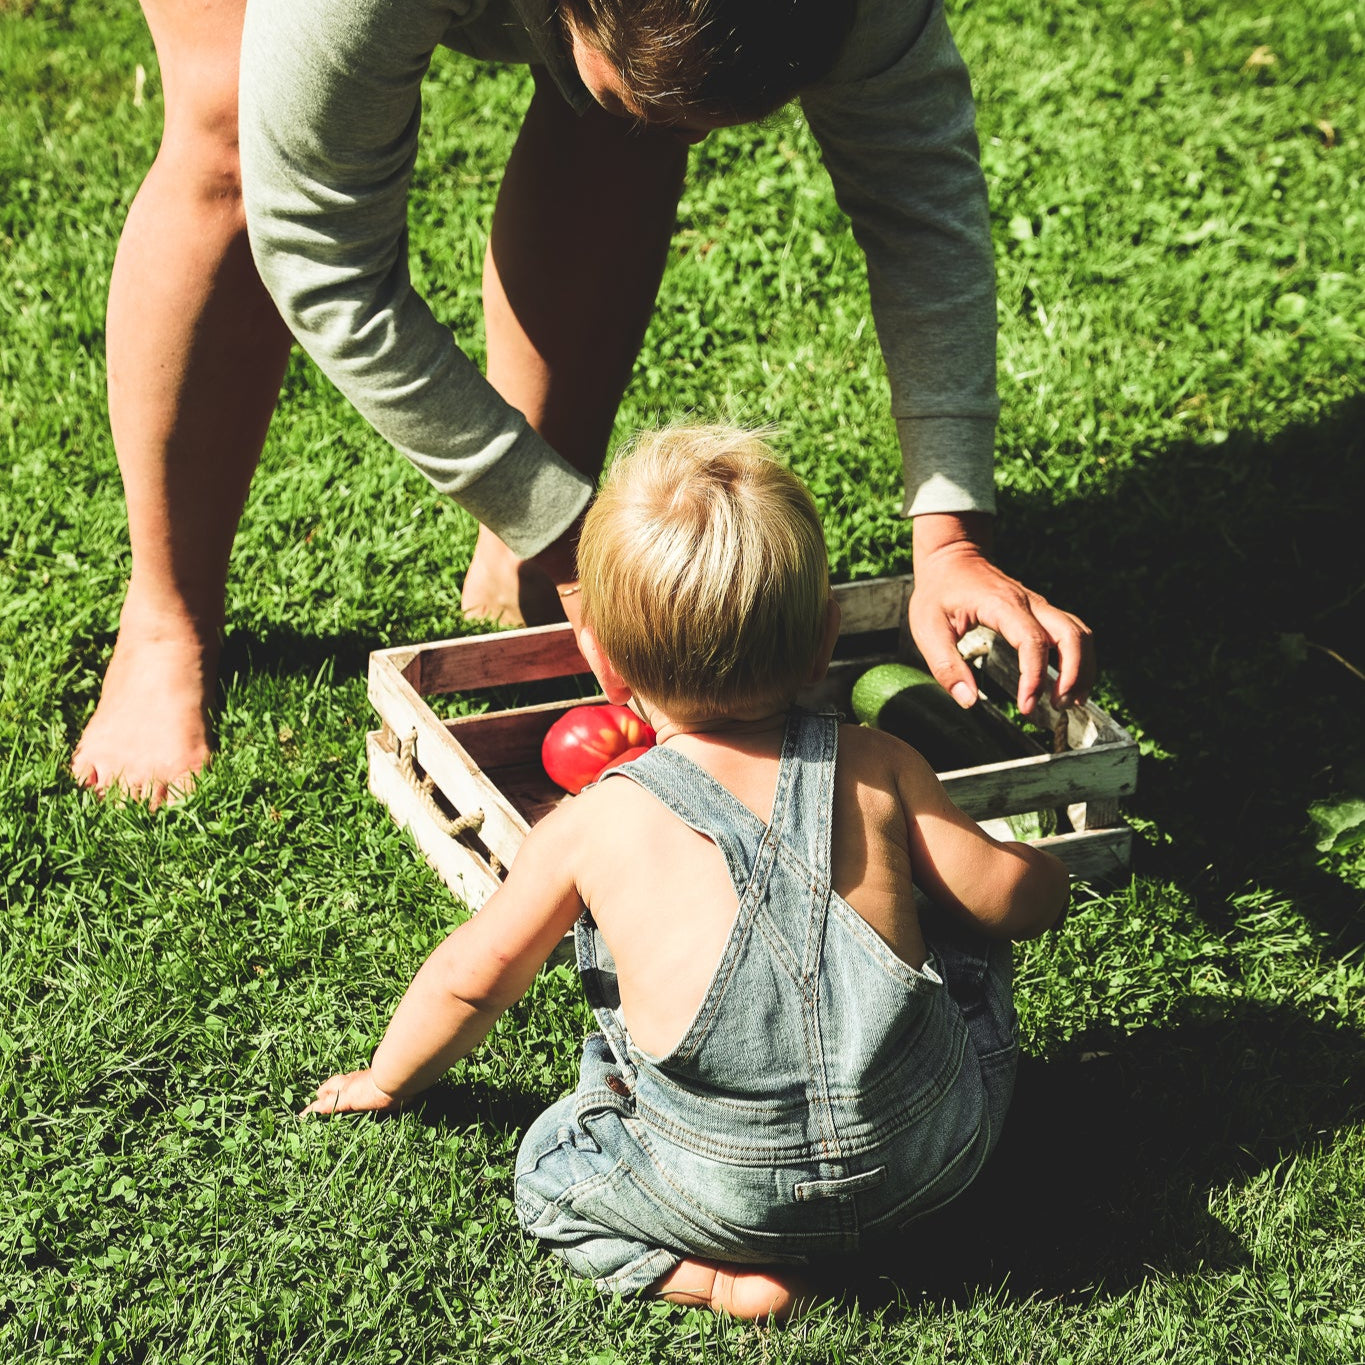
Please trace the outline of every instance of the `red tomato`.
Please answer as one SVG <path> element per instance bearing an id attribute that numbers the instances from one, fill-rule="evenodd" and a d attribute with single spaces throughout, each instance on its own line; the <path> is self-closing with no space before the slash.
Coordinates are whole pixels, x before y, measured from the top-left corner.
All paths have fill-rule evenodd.
<path id="1" fill-rule="evenodd" d="M 645 754 L 654 746 L 650 744 L 633 747 L 623 752 L 606 763 L 601 770 L 602 773 L 625 764 Z"/>
<path id="2" fill-rule="evenodd" d="M 549 728 L 542 745 L 542 762 L 546 772 L 555 783 L 574 795 L 596 778 L 612 760 L 621 758 L 627 751 L 651 747 L 655 740 L 654 730 L 626 707 L 608 704 L 572 707 Z"/>

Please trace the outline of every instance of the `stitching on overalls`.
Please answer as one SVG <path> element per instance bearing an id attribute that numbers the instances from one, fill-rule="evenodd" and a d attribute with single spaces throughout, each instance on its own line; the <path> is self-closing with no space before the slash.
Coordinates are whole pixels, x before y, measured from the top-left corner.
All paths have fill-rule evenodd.
<path id="1" fill-rule="evenodd" d="M 880 936 L 829 887 L 838 721 L 801 715 L 787 724 L 771 820 L 767 826 L 694 763 L 663 749 L 636 764 L 644 787 L 721 849 L 737 892 L 735 920 L 704 1000 L 678 1047 L 665 1057 L 632 1056 L 634 1116 L 585 1064 L 580 1093 L 615 1115 L 589 1119 L 604 1142 L 603 1163 L 623 1161 L 629 1178 L 604 1187 L 604 1205 L 620 1200 L 622 1225 L 633 1217 L 656 1229 L 642 1240 L 743 1253 L 755 1244 L 812 1253 L 856 1246 L 869 1219 L 882 1227 L 891 1201 L 896 1224 L 959 1192 L 985 1155 L 991 1135 L 976 1112 L 978 1084 L 963 1073 L 971 1040 L 944 985 L 895 958 Z M 591 971 L 609 959 L 594 925 L 585 917 L 583 962 L 590 996 L 612 985 Z M 854 1200 L 840 1184 L 856 1156 L 887 1173 L 863 1181 L 864 1196 Z M 630 1044 L 618 1010 L 598 1010 L 613 1052 Z M 940 1170 L 919 1166 L 920 1132 L 927 1143 L 954 1154 Z M 803 1207 L 821 1212 L 808 1222 L 793 1207 L 798 1183 L 808 1192 Z M 758 1019 L 773 1029 L 771 1044 L 742 1031 Z M 879 1048 L 885 1064 L 872 1069 L 861 1064 L 863 1046 Z M 751 1006 L 750 995 L 776 981 L 774 996 Z M 613 1230 L 612 1210 L 603 1206 L 602 1227 Z M 849 1007 L 821 1009 L 825 995 Z"/>

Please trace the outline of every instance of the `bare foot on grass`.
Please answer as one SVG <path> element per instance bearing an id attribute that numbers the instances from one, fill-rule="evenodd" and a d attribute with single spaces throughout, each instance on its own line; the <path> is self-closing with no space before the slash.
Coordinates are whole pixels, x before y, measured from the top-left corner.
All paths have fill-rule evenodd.
<path id="1" fill-rule="evenodd" d="M 204 630 L 186 622 L 143 616 L 125 607 L 115 648 L 107 670 L 97 707 L 72 755 L 71 770 L 77 783 L 103 797 L 113 793 L 126 799 L 144 801 L 153 809 L 188 794 L 210 757 L 210 708 L 215 687 L 219 639 L 218 629 Z"/>
<path id="2" fill-rule="evenodd" d="M 745 1320 L 781 1322 L 807 1307 L 818 1297 L 807 1280 L 793 1272 L 751 1269 L 699 1260 L 685 1259 L 654 1286 L 652 1293 L 671 1302 L 698 1307 L 705 1307 Z"/>
<path id="3" fill-rule="evenodd" d="M 497 537 L 481 525 L 475 550 L 463 584 L 461 607 L 467 617 L 512 627 L 553 624 L 565 620 L 565 614 L 554 583 L 538 565 L 520 559 Z"/>

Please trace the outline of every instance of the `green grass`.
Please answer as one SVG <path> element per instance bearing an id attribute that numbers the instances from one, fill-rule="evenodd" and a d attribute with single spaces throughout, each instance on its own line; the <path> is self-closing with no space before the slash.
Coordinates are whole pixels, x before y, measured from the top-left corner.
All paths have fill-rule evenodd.
<path id="1" fill-rule="evenodd" d="M 894 1262 L 850 1268 L 850 1298 L 785 1331 L 766 1332 L 656 1305 L 601 1302 L 520 1237 L 510 1213 L 510 1160 L 528 1119 L 572 1082 L 584 1012 L 569 974 L 549 973 L 421 1111 L 394 1121 L 298 1125 L 290 1115 L 329 1070 L 365 1060 L 403 984 L 460 911 L 363 788 L 367 650 L 461 631 L 456 590 L 474 538 L 469 518 L 437 500 L 302 361 L 294 365 L 234 558 L 218 759 L 193 801 L 168 815 L 93 803 L 70 790 L 63 767 L 96 697 L 128 568 L 122 501 L 102 398 L 104 288 L 123 213 L 157 143 L 160 92 L 150 43 L 134 9 L 97 0 L 4 0 L 0 29 L 0 1111 L 0 1351 L 19 1361 L 711 1361 L 1348 1362 L 1365 1360 L 1365 849 L 1354 803 L 1365 797 L 1365 683 L 1328 651 L 1364 669 L 1360 519 L 1365 503 L 1365 209 L 1359 6 L 1326 0 L 1272 14 L 1246 0 L 1045 6 L 987 0 L 957 6 L 956 32 L 975 74 L 996 231 L 1001 307 L 1000 553 L 1007 566 L 1097 627 L 1105 700 L 1139 733 L 1146 758 L 1131 816 L 1142 835 L 1131 885 L 1088 893 L 1063 938 L 1028 947 L 1018 973 L 1027 1051 L 1015 1114 L 996 1161 L 961 1205 L 927 1222 Z M 797 115 L 715 136 L 698 149 L 665 287 L 618 431 L 663 414 L 772 420 L 823 505 L 836 572 L 859 577 L 907 566 L 894 441 L 858 256 Z M 442 315 L 481 353 L 476 270 L 497 177 L 529 90 L 524 76 L 448 59 L 434 69 L 413 226 L 417 273 Z"/>

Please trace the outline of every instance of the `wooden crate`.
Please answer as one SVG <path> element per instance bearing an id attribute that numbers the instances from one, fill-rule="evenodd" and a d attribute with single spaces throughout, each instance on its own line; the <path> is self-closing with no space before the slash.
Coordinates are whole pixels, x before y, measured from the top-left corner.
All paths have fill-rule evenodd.
<path id="1" fill-rule="evenodd" d="M 421 851 L 455 894 L 474 910 L 498 887 L 532 823 L 566 796 L 545 776 L 540 763 L 541 741 L 550 724 L 571 706 L 604 699 L 592 695 L 442 720 L 425 699 L 445 693 L 482 693 L 494 688 L 585 675 L 585 693 L 596 689 L 569 627 L 564 624 L 375 651 L 370 657 L 368 694 L 384 725 L 367 736 L 369 789 L 412 834 Z M 955 803 L 984 824 L 1009 814 L 1051 808 L 1064 811 L 1071 830 L 1033 841 L 1060 856 L 1076 877 L 1097 882 L 1120 876 L 1130 864 L 1131 830 L 1118 819 L 1118 799 L 1135 791 L 1139 750 L 1130 735 L 1094 704 L 1060 714 L 1044 699 L 1040 717 L 1053 733 L 1052 752 L 1007 719 L 989 699 L 1015 697 L 1018 677 L 1015 652 L 989 632 L 978 631 L 963 642 L 963 652 L 978 668 L 984 719 L 1020 757 L 939 774 Z M 908 576 L 835 586 L 843 614 L 839 650 L 825 680 L 799 698 L 808 707 L 835 705 L 847 712 L 852 681 L 875 662 L 915 657 L 904 622 L 911 582 Z"/>

